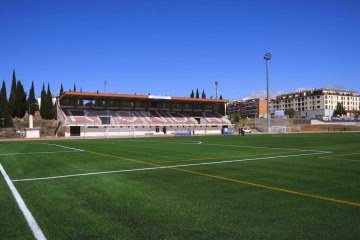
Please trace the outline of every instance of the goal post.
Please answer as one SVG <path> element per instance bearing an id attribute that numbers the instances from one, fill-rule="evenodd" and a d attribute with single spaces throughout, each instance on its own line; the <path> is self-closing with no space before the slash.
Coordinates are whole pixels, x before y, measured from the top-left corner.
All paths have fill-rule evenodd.
<path id="1" fill-rule="evenodd" d="M 289 133 L 291 132 L 291 128 L 287 126 L 271 126 L 270 131 L 270 133 Z"/>
<path id="2" fill-rule="evenodd" d="M 122 137 L 126 137 L 135 138 L 135 128 L 133 127 L 129 127 L 117 128 L 119 127 L 114 128 L 108 127 L 110 128 L 106 128 L 105 134 L 105 138 L 111 138 Z"/>

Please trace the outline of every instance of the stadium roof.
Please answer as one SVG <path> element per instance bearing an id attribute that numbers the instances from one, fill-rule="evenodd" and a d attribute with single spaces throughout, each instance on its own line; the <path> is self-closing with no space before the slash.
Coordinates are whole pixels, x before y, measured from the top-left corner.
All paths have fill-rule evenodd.
<path id="1" fill-rule="evenodd" d="M 116 101 L 134 101 L 155 102 L 153 101 L 162 102 L 167 102 L 192 103 L 200 103 L 209 104 L 224 103 L 228 103 L 230 100 L 210 99 L 191 98 L 179 97 L 166 96 L 152 95 L 147 95 L 125 94 L 116 94 L 104 93 L 82 92 L 76 92 L 68 91 L 63 93 L 57 98 L 62 99 L 91 100 L 95 100 Z"/>

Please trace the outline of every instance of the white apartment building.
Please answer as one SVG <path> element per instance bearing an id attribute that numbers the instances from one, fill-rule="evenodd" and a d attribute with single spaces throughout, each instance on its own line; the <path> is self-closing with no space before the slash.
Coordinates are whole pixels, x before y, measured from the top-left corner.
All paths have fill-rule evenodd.
<path id="1" fill-rule="evenodd" d="M 274 99 L 270 100 L 270 114 L 274 114 L 276 110 L 284 110 L 293 108 L 296 112 L 297 117 L 316 118 L 328 118 L 332 116 L 338 102 L 342 103 L 349 117 L 355 112 L 360 110 L 360 97 L 358 93 L 354 91 L 344 90 L 339 90 L 323 88 L 321 89 L 313 89 L 301 91 L 279 95 Z"/>

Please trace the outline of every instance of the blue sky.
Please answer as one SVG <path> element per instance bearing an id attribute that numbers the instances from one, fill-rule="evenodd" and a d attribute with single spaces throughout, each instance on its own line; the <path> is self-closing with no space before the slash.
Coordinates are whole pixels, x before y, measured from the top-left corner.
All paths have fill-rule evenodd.
<path id="1" fill-rule="evenodd" d="M 295 91 L 301 89 L 330 87 L 360 91 L 360 0 L 303 0 L 299 1 L 283 0 L 236 0 L 179 1 L 135 0 L 88 0 L 84 1 L 0 0 L 0 80 L 5 79 L 8 93 L 10 89 L 13 69 L 27 92 L 34 80 L 36 95 L 40 95 L 42 84 L 49 84 L 53 93 L 58 92 L 61 82 L 66 90 L 72 89 L 75 82 L 77 91 L 104 92 L 104 81 L 107 81 L 106 89 L 107 93 L 127 93 L 180 96 L 189 96 L 191 90 L 205 90 L 207 97 L 215 96 L 215 80 L 219 81 L 219 93 L 226 99 L 263 96 L 266 88 L 266 78 L 264 53 L 272 52 L 272 59 L 269 63 L 270 90 L 272 94 Z"/>

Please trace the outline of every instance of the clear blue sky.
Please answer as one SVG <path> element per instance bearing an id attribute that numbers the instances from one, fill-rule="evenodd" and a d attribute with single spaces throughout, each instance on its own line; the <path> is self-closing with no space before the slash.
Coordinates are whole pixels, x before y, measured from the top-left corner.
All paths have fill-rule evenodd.
<path id="1" fill-rule="evenodd" d="M 207 97 L 215 96 L 215 80 L 219 81 L 219 93 L 226 99 L 234 99 L 262 95 L 266 88 L 265 61 L 262 56 L 267 52 L 274 54 L 269 64 L 270 87 L 272 94 L 295 91 L 301 88 L 342 88 L 360 92 L 360 0 L 280 0 L 276 1 L 268 0 L 208 0 L 204 1 L 172 0 L 159 1 L 155 0 L 79 0 L 44 1 L 40 0 L 0 0 L 0 80 L 5 79 L 8 94 L 11 86 L 12 70 L 16 70 L 17 79 L 23 83 L 25 91 L 29 91 L 32 80 L 35 84 L 35 92 L 38 97 L 43 83 L 49 84 L 53 93 L 57 93 L 62 82 L 65 90 L 72 89 L 75 82 L 77 91 L 104 92 L 104 80 L 107 80 L 107 93 L 127 93 L 181 96 L 189 96 L 191 90 L 205 90 Z"/>

